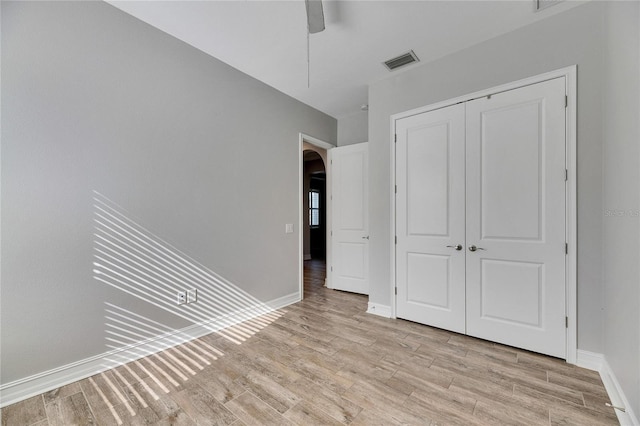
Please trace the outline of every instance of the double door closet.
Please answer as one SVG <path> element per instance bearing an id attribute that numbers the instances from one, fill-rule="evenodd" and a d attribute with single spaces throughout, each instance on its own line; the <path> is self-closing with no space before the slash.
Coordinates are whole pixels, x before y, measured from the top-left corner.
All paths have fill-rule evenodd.
<path id="1" fill-rule="evenodd" d="M 459 103 L 401 117 L 395 120 L 395 232 L 396 316 L 401 318 L 565 359 L 567 355 L 567 150 L 566 77 L 561 76 Z"/>

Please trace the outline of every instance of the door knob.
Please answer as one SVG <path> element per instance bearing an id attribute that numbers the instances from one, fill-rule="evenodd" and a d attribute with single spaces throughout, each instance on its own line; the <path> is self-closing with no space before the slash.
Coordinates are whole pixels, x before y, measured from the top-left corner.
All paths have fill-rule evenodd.
<path id="1" fill-rule="evenodd" d="M 369 236 L 366 236 L 362 237 L 362 239 L 366 239 L 369 240 Z"/>
<path id="2" fill-rule="evenodd" d="M 475 245 L 471 245 L 470 247 L 469 245 L 469 250 L 472 252 L 474 252 L 478 250 L 485 250 L 484 248 L 476 247 Z"/>
<path id="3" fill-rule="evenodd" d="M 460 244 L 456 244 L 458 245 L 453 246 L 455 245 L 448 245 L 445 247 L 454 248 L 458 251 L 462 250 L 463 246 Z"/>

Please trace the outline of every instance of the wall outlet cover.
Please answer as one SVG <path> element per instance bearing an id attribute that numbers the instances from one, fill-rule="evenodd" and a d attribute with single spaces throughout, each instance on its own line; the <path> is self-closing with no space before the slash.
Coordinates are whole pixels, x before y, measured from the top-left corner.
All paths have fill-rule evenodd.
<path id="1" fill-rule="evenodd" d="M 193 303 L 197 302 L 198 296 L 198 294 L 197 289 L 191 289 L 187 291 L 187 303 Z"/>

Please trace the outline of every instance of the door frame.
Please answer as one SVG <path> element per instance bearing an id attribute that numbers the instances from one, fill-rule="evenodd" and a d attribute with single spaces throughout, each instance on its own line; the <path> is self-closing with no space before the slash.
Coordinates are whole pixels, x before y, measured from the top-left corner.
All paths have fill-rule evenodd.
<path id="1" fill-rule="evenodd" d="M 304 152 L 303 143 L 307 143 L 326 150 L 328 159 L 330 149 L 336 146 L 303 133 L 299 133 L 298 153 L 299 161 L 298 170 L 299 174 L 298 181 L 298 263 L 299 295 L 299 300 L 303 300 L 304 294 L 304 233 L 302 228 L 304 221 L 303 217 L 304 211 L 304 201 L 303 197 L 304 181 Z M 331 172 L 330 164 L 325 164 L 326 186 L 325 195 L 326 201 L 325 205 L 326 229 L 326 282 L 328 288 L 330 284 L 331 250 L 331 234 L 331 213 L 330 209 L 331 205 Z"/>
<path id="2" fill-rule="evenodd" d="M 565 77 L 565 93 L 567 97 L 567 106 L 565 110 L 566 126 L 565 138 L 566 142 L 566 168 L 568 172 L 565 195 L 566 216 L 565 221 L 565 240 L 568 244 L 568 253 L 565 257 L 566 273 L 565 279 L 567 328 L 566 341 L 566 363 L 577 364 L 577 164 L 576 160 L 577 134 L 577 65 L 567 67 L 497 86 L 479 91 L 466 95 L 395 114 L 390 117 L 390 192 L 391 204 L 390 221 L 391 237 L 390 242 L 391 285 L 389 289 L 391 299 L 391 317 L 396 319 L 396 246 L 395 242 L 396 228 L 396 198 L 395 193 L 396 171 L 395 139 L 396 131 L 396 121 L 401 119 L 483 97 L 561 77 Z"/>

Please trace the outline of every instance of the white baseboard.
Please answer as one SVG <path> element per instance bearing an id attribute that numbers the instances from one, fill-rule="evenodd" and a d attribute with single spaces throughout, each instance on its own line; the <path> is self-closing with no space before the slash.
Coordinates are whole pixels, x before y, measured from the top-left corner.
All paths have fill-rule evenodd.
<path id="1" fill-rule="evenodd" d="M 600 374 L 612 405 L 618 407 L 624 407 L 626 411 L 615 410 L 616 414 L 621 425 L 626 426 L 636 426 L 640 425 L 638 419 L 633 411 L 630 404 L 615 375 L 605 358 L 603 358 L 603 364 Z"/>
<path id="2" fill-rule="evenodd" d="M 367 314 L 368 313 L 380 316 L 387 318 L 391 318 L 391 314 L 392 314 L 390 306 L 378 304 L 370 302 L 368 304 Z"/>
<path id="3" fill-rule="evenodd" d="M 310 254 L 305 254 L 304 256 L 304 260 L 312 260 L 312 258 Z"/>
<path id="4" fill-rule="evenodd" d="M 26 399 L 94 375 L 131 361 L 144 357 L 248 320 L 295 303 L 302 299 L 299 291 L 267 302 L 258 304 L 205 322 L 199 323 L 131 345 L 104 353 L 21 379 L 0 386 L 0 408 Z"/>
<path id="5" fill-rule="evenodd" d="M 618 407 L 623 407 L 626 411 L 615 410 L 618 420 L 622 426 L 638 426 L 640 423 L 633 410 L 613 371 L 607 361 L 604 355 L 587 351 L 577 350 L 577 365 L 581 367 L 597 371 L 599 372 L 604 385 L 612 405 Z"/>
<path id="6" fill-rule="evenodd" d="M 577 354 L 576 365 L 580 367 L 599 372 L 601 371 L 604 360 L 604 356 L 601 354 L 583 350 L 578 349 Z"/>

